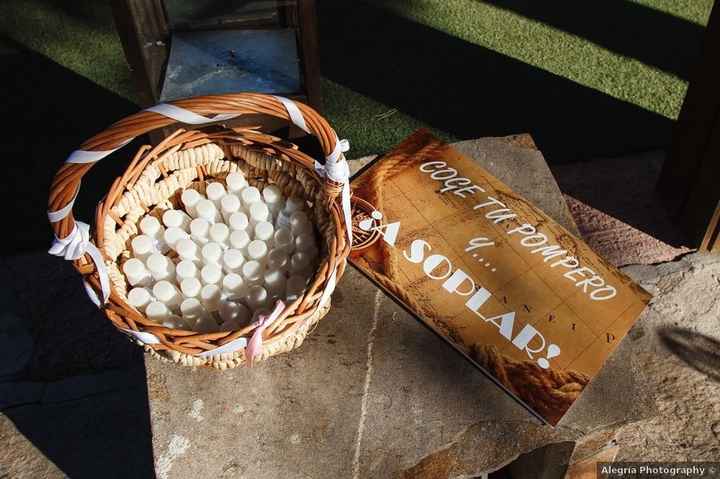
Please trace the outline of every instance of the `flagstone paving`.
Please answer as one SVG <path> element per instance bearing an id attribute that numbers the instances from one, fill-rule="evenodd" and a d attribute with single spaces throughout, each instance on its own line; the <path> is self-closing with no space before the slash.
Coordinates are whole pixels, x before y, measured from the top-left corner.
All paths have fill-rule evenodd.
<path id="1" fill-rule="evenodd" d="M 240 369 L 219 373 L 205 369 L 193 370 L 146 360 L 156 466 L 159 478 L 188 478 L 204 475 L 257 478 L 394 477 L 428 458 L 452 456 L 452 468 L 447 474 L 472 474 L 499 467 L 519 454 L 550 443 L 579 440 L 588 432 L 646 416 L 649 402 L 635 400 L 639 394 L 628 348 L 622 347 L 558 429 L 542 425 L 450 347 L 382 293 L 361 274 L 350 268 L 334 293 L 332 310 L 298 350 L 251 369 Z M 543 159 L 527 135 L 512 138 L 472 140 L 455 145 L 572 230 L 576 229 L 558 188 Z M 372 159 L 351 162 L 355 171 Z"/>
<path id="2" fill-rule="evenodd" d="M 0 259 L 3 283 L 12 286 L 0 296 L 4 313 L 0 334 L 4 360 L 0 376 L 0 442 L 9 446 L 0 450 L 0 478 L 106 477 L 237 478 L 413 477 L 418 478 L 468 477 L 500 467 L 519 454 L 547 444 L 576 441 L 574 458 L 581 459 L 614 439 L 619 447 L 618 458 L 640 460 L 715 459 L 720 453 L 720 257 L 693 253 L 670 263 L 623 268 L 656 296 L 649 308 L 557 429 L 541 425 L 458 354 L 379 291 L 351 267 L 333 297 L 333 309 L 299 349 L 252 368 L 221 372 L 170 365 L 146 358 L 111 327 L 83 296 L 81 283 L 68 264 L 39 252 Z M 505 180 L 567 226 L 569 214 L 543 200 L 541 155 L 522 141 L 483 140 L 488 169 L 500 153 L 520 155 L 524 176 L 534 178 L 530 192 L 507 176 Z"/>

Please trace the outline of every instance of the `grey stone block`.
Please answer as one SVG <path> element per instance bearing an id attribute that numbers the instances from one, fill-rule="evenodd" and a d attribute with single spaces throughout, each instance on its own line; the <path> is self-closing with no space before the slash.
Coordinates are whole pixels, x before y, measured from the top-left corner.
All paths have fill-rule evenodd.
<path id="1" fill-rule="evenodd" d="M 454 465 L 444 478 L 496 469 L 519 455 L 551 443 L 577 440 L 587 433 L 643 415 L 637 397 L 630 354 L 622 348 L 558 428 L 545 427 L 454 350 L 376 288 L 371 282 L 351 268 L 338 286 L 331 311 L 299 349 L 254 368 L 219 372 L 203 369 L 193 370 L 150 360 L 146 361 L 157 473 L 160 478 L 193 478 L 198 476 L 274 478 L 396 477 L 417 465 L 451 457 Z M 498 139 L 489 138 L 460 143 L 456 146 L 574 232 L 575 226 L 545 161 L 527 136 Z M 369 157 L 351 162 L 353 173 L 373 159 Z"/>

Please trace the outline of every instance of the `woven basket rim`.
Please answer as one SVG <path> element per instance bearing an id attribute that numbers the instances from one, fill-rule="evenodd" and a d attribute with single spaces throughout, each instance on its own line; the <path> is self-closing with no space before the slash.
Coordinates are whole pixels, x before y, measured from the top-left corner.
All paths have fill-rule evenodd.
<path id="1" fill-rule="evenodd" d="M 192 347 L 193 343 L 198 345 L 218 347 L 241 337 L 247 337 L 252 331 L 252 326 L 247 326 L 240 330 L 231 332 L 199 333 L 192 331 L 176 330 L 159 326 L 128 304 L 121 292 L 113 285 L 113 296 L 117 297 L 116 303 L 122 308 L 113 310 L 123 319 L 122 313 L 134 313 L 139 316 L 124 318 L 126 323 L 121 329 L 132 329 L 136 331 L 149 332 L 159 337 L 163 346 L 190 355 L 203 351 L 197 347 Z M 265 337 L 264 345 L 282 341 L 286 335 L 292 335 L 302 320 L 312 315 L 320 306 L 319 299 L 308 301 L 308 297 L 317 296 L 317 290 L 321 284 L 326 286 L 330 270 L 334 269 L 337 259 L 335 255 L 331 255 L 321 263 L 318 272 L 308 291 L 291 304 L 287 305 L 286 311 L 268 328 L 272 333 L 279 332 Z M 179 129 L 171 136 L 175 141 L 167 141 L 162 148 L 149 149 L 142 145 L 138 151 L 144 153 L 136 156 L 136 165 L 143 165 L 143 158 L 151 157 L 150 161 L 146 162 L 142 171 L 134 172 L 136 177 L 164 156 L 166 151 L 180 152 L 200 148 L 207 145 L 218 145 L 215 141 L 197 146 L 200 140 L 223 138 L 228 141 L 227 135 L 236 130 L 226 130 L 210 136 L 200 130 L 188 130 Z M 98 208 L 104 215 L 98 214 L 94 238 L 97 245 L 104 251 L 105 241 L 101 226 L 109 217 L 108 212 L 117 204 L 121 197 L 120 192 L 126 189 L 126 185 L 122 181 L 116 183 L 109 193 L 102 208 Z M 246 132 L 268 156 L 271 152 L 268 148 L 276 138 L 271 136 Z M 328 203 L 331 221 L 337 226 L 343 225 L 337 203 Z M 307 167 L 307 162 L 298 162 L 297 165 L 305 171 L 319 187 L 324 183 L 315 170 Z M 277 153 L 292 151 L 299 156 L 304 154 L 300 151 L 284 145 Z M 289 312 L 308 304 L 299 315 Z M 175 343 L 165 341 L 169 336 L 177 338 Z M 127 171 L 131 172 L 138 167 L 131 164 Z M 195 145 L 185 149 L 184 145 Z M 281 162 L 291 161 L 289 157 Z M 162 349 L 161 345 L 152 349 Z M 225 158 L 225 162 L 234 160 Z M 117 316 L 113 322 L 117 324 Z M 338 231 L 339 237 L 343 233 Z M 283 327 L 284 323 L 290 326 Z M 302 319 L 296 320 L 298 316 Z M 106 261 L 111 262 L 107 257 Z"/>
<path id="2" fill-rule="evenodd" d="M 114 218 L 110 211 L 120 203 L 129 185 L 135 185 L 149 166 L 170 155 L 194 150 L 207 145 L 218 145 L 226 155 L 231 151 L 230 145 L 241 145 L 272 159 L 288 169 L 295 168 L 297 181 L 309 179 L 317 184 L 315 208 L 323 208 L 334 231 L 327 257 L 320 265 L 315 277 L 304 294 L 290 305 L 266 330 L 263 343 L 270 347 L 283 342 L 301 329 L 303 322 L 314 316 L 324 305 L 319 302 L 330 297 L 324 291 L 333 287 L 343 274 L 351 244 L 347 242 L 341 207 L 336 200 L 339 191 L 336 184 L 319 175 L 315 168 L 315 161 L 291 143 L 250 128 L 223 128 L 206 127 L 193 130 L 179 128 L 155 146 L 145 145 L 141 146 L 123 175 L 116 180 L 96 209 L 95 226 L 92 241 L 102 250 L 106 265 L 112 266 L 118 258 L 109 258 L 105 251 L 106 247 L 104 225 L 108 218 L 123 225 L 122 218 Z M 172 330 L 158 325 L 127 304 L 123 294 L 112 284 L 109 301 L 103 308 L 110 321 L 120 330 L 150 332 L 159 340 L 158 344 L 146 345 L 156 351 L 176 351 L 182 355 L 195 356 L 204 351 L 210 351 L 240 337 L 245 337 L 254 330 L 254 324 L 237 331 L 202 334 L 190 331 Z M 200 114 L 228 113 L 228 110 L 243 113 L 261 113 L 288 119 L 288 114 L 273 96 L 253 94 L 236 94 L 182 100 L 172 103 Z M 117 148 L 139 134 L 165 126 L 170 122 L 156 114 L 143 111 L 122 120 L 84 143 L 82 149 L 90 151 Z M 57 174 L 52 186 L 49 203 L 51 212 L 62 208 L 73 199 L 82 177 L 93 165 L 66 163 Z M 326 153 L 334 151 L 337 135 L 322 117 L 309 107 L 298 103 L 298 107 Z M 83 256 L 74 261 L 75 266 L 98 295 L 101 291 L 100 277 L 90 258 Z M 58 239 L 68 236 L 74 227 L 74 219 L 71 213 L 65 218 L 52 224 Z M 209 175 L 198 167 L 198 176 L 202 180 Z"/>

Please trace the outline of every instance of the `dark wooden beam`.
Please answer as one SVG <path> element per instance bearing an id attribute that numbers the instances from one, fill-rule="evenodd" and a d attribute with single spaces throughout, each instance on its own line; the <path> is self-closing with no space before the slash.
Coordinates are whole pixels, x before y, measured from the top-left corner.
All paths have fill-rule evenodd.
<path id="1" fill-rule="evenodd" d="M 162 0 L 113 0 L 112 5 L 116 28 L 122 44 L 134 80 L 137 85 L 141 106 L 149 106 L 157 103 L 161 90 L 163 74 L 169 51 L 169 30 Z"/>
<path id="2" fill-rule="evenodd" d="M 322 111 L 322 100 L 320 80 L 319 38 L 318 37 L 317 20 L 315 0 L 300 0 L 297 6 L 298 18 L 298 41 L 301 60 L 301 64 L 305 91 L 308 103 L 316 109 Z"/>
<path id="3" fill-rule="evenodd" d="M 720 9 L 716 2 L 711 13 L 705 36 L 702 61 L 691 75 L 691 79 L 682 109 L 673 131 L 673 142 L 658 183 L 658 190 L 665 200 L 672 215 L 686 232 L 694 247 L 716 251 L 720 251 L 720 223 L 720 187 L 718 183 L 720 179 L 720 71 L 717 61 L 720 56 Z"/>

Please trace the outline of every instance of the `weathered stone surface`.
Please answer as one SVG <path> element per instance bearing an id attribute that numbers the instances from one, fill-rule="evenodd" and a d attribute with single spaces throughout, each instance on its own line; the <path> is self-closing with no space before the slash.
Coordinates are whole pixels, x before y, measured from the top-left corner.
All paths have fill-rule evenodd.
<path id="1" fill-rule="evenodd" d="M 150 406 L 153 420 L 153 437 L 157 474 L 160 479 L 177 478 L 214 477 L 222 478 L 253 477 L 257 479 L 337 477 L 347 477 L 352 468 L 366 372 L 366 340 L 379 294 L 357 271 L 349 269 L 333 296 L 333 310 L 307 338 L 305 343 L 291 354 L 276 357 L 251 369 L 241 368 L 221 373 L 210 369 L 189 369 L 152 360 L 147 361 Z"/>
<path id="2" fill-rule="evenodd" d="M 720 456 L 720 320 L 720 255 L 697 254 L 687 255 L 678 261 L 654 266 L 630 266 L 624 270 L 656 295 L 644 319 L 631 331 L 637 363 L 643 370 L 647 382 L 643 390 L 644 395 L 655 399 L 659 413 L 655 416 L 623 427 L 618 433 L 617 439 L 620 449 L 617 460 L 694 460 L 717 460 Z"/>
<path id="3" fill-rule="evenodd" d="M 69 263 L 42 252 L 0 258 L 0 282 L 7 287 L 0 289 L 0 348 L 3 366 L 0 371 L 0 465 L 0 477 L 38 479 L 66 477 L 78 478 L 103 476 L 108 477 L 149 477 L 154 472 L 145 376 L 141 351 L 116 331 L 86 296 L 79 276 Z"/>
<path id="4" fill-rule="evenodd" d="M 0 442 L 3 446 L 0 450 L 0 477 L 19 478 L 34 478 L 53 479 L 66 477 L 58 467 L 46 458 L 36 446 L 16 428 L 12 421 L 6 415 L 0 415 Z"/>
<path id="5" fill-rule="evenodd" d="M 451 458 L 454 465 L 448 469 L 449 477 L 497 469 L 518 455 L 552 442 L 578 439 L 588 432 L 614 424 L 645 417 L 651 410 L 651 401 L 637 400 L 639 390 L 635 380 L 638 374 L 632 363 L 632 355 L 627 344 L 623 343 L 556 430 L 542 425 L 449 346 L 389 299 L 384 298 L 371 343 L 373 350 L 373 370 L 364 408 L 371 412 L 360 425 L 363 436 L 360 477 L 392 477 L 416 464 L 427 466 L 437 460 L 445 467 Z M 571 231 L 577 231 L 567 208 L 541 154 L 526 142 L 501 138 L 489 138 L 455 144 L 460 151 L 473 158 L 508 185 L 527 197 Z M 475 450 L 470 445 L 475 442 L 484 444 Z M 373 158 L 362 159 L 363 166 Z"/>
<path id="6" fill-rule="evenodd" d="M 351 269 L 335 291 L 333 309 L 299 350 L 271 360 L 252 370 L 235 370 L 219 374 L 209 370 L 194 370 L 146 361 L 158 477 L 190 478 L 198 475 L 272 477 L 398 477 L 415 467 L 445 470 L 447 474 L 427 477 L 456 477 L 499 468 L 518 455 L 554 442 L 574 441 L 588 431 L 634 417 L 636 391 L 627 353 L 619 352 L 608 369 L 590 387 L 586 396 L 559 428 L 545 427 L 439 338 L 384 295 L 363 276 Z M 575 227 L 542 156 L 521 138 L 489 139 L 461 143 L 459 147 L 569 228 Z M 355 172 L 372 158 L 351 162 Z M 614 394 L 610 403 L 597 396 Z"/>
<path id="7" fill-rule="evenodd" d="M 384 297 L 370 343 L 372 347 L 372 371 L 364 408 L 369 412 L 360 424 L 362 433 L 361 477 L 394 477 L 401 471 L 432 460 L 447 461 L 449 453 L 454 465 L 447 477 L 461 477 L 468 474 L 496 470 L 517 456 L 550 443 L 582 440 L 586 434 L 610 428 L 614 425 L 647 417 L 653 413 L 652 398 L 642 393 L 642 385 L 635 380 L 641 375 L 633 359 L 634 351 L 631 339 L 626 339 L 557 427 L 544 426 L 443 341 L 389 299 Z"/>
<path id="8" fill-rule="evenodd" d="M 553 442 L 578 441 L 573 460 L 591 456 L 613 438 L 618 442 L 618 460 L 716 459 L 720 454 L 720 268 L 719 257 L 692 255 L 668 264 L 628 267 L 624 270 L 656 296 L 647 311 L 557 429 L 541 425 L 471 365 L 351 268 L 338 287 L 331 312 L 298 350 L 253 368 L 223 372 L 179 367 L 147 360 L 147 394 L 151 409 L 155 471 L 159 478 L 232 477 L 276 478 L 375 477 L 467 477 L 505 465 L 517 455 Z M 1 301 L 5 309 L 33 327 L 32 341 L 6 317 L 0 331 L 10 343 L 19 340 L 12 354 L 26 366 L 5 369 L 0 394 L 14 404 L 0 419 L 0 442 L 11 445 L 0 452 L 0 474 L 23 478 L 90 477 L 93 470 L 114 471 L 131 478 L 151 475 L 150 440 L 145 397 L 143 371 L 128 368 L 137 349 L 113 330 L 85 299 L 78 279 L 66 265 L 41 253 L 0 261 L 0 271 L 15 290 Z M 552 194 L 531 196 L 541 189 L 542 165 L 532 168 L 534 153 L 519 160 L 531 187 L 526 190 L 487 164 L 487 168 L 567 226 L 563 211 L 542 200 Z M 490 140 L 495 151 L 534 150 L 527 141 Z M 121 366 L 127 368 L 126 379 L 116 373 L 87 374 Z M 54 312 L 71 304 L 76 305 L 61 321 Z M 650 406 L 657 402 L 659 414 Z"/>
<path id="9" fill-rule="evenodd" d="M 535 148 L 532 138 L 528 135 L 515 135 L 515 136 L 496 138 L 486 138 L 455 143 L 452 146 L 465 155 L 474 159 L 492 174 L 532 202 L 542 210 L 574 234 L 579 235 L 578 230 L 557 184 L 541 152 Z"/>
<path id="10" fill-rule="evenodd" d="M 36 397 L 26 398 L 27 402 L 4 409 L 0 419 L 0 477 L 39 479 L 62 477 L 82 478 L 99 477 L 147 477 L 153 475 L 150 424 L 143 370 L 109 372 L 95 375 L 83 375 L 50 383 L 20 383 L 14 386 L 19 389 L 27 388 L 37 393 Z"/>
<path id="11" fill-rule="evenodd" d="M 684 246 L 690 244 L 673 222 L 667 206 L 656 190 L 665 155 L 664 151 L 652 151 L 639 154 L 552 166 L 552 170 L 564 194 L 569 208 L 585 241 L 613 265 L 648 264 L 670 261 L 691 250 Z"/>

